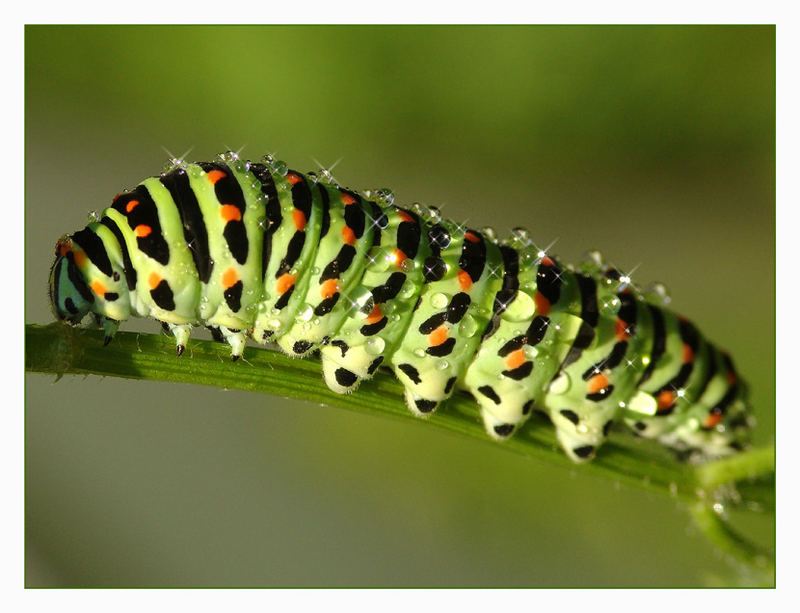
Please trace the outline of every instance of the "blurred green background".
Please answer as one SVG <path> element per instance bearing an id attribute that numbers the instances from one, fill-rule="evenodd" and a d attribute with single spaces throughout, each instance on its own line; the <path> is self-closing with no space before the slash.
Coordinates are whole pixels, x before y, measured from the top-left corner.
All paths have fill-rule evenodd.
<path id="1" fill-rule="evenodd" d="M 169 151 L 202 161 L 229 147 L 253 159 L 272 151 L 302 172 L 338 161 L 335 177 L 354 188 L 391 187 L 401 203 L 444 204 L 447 216 L 503 232 L 524 225 L 541 246 L 559 237 L 554 253 L 568 263 L 595 247 L 644 286 L 656 279 L 670 286 L 675 309 L 690 316 L 709 337 L 730 350 L 751 387 L 757 419 L 756 442 L 774 440 L 775 29 L 760 27 L 28 27 L 26 31 L 26 322 L 49 323 L 46 284 L 55 239 L 86 224 L 88 211 L 101 211 L 116 193 L 159 171 Z M 705 585 L 743 580 L 692 527 L 687 515 L 672 501 L 567 470 L 524 460 L 496 446 L 443 433 L 422 423 L 393 421 L 268 396 L 180 385 L 103 379 L 26 375 L 26 581 L 29 586 L 374 586 L 640 586 Z M 755 521 L 750 530 L 765 543 L 773 538 L 771 522 Z M 125 329 L 156 330 L 155 324 L 130 322 Z"/>

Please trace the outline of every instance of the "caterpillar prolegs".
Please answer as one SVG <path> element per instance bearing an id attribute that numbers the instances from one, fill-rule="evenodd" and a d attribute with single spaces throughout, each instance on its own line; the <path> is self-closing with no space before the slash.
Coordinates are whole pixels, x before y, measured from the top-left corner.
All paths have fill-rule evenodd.
<path id="1" fill-rule="evenodd" d="M 234 361 L 243 354 L 247 336 L 260 343 L 276 343 L 285 353 L 299 358 L 319 349 L 325 381 L 334 392 L 349 393 L 381 367 L 390 367 L 404 386 L 407 405 L 417 416 L 431 415 L 456 389 L 466 390 L 477 399 L 487 433 L 498 440 L 509 438 L 535 410 L 547 414 L 567 455 L 577 462 L 592 459 L 615 422 L 622 422 L 641 437 L 655 438 L 685 458 L 704 459 L 732 454 L 747 444 L 750 426 L 746 390 L 729 356 L 705 340 L 691 322 L 665 309 L 658 294 L 642 294 L 628 278 L 593 254 L 577 267 L 566 266 L 533 244 L 525 230 L 517 228 L 501 241 L 489 230 L 477 231 L 443 218 L 435 207 L 397 207 L 389 190 L 359 192 L 339 186 L 328 172 L 301 174 L 269 156 L 254 164 L 228 152 L 212 162 L 188 163 L 173 159 L 166 171 L 117 196 L 98 220 L 58 241 L 49 283 L 51 305 L 57 318 L 77 325 L 90 311 L 110 342 L 120 322 L 132 316 L 154 317 L 174 335 L 180 357 L 193 326 L 205 326 L 230 345 Z"/>

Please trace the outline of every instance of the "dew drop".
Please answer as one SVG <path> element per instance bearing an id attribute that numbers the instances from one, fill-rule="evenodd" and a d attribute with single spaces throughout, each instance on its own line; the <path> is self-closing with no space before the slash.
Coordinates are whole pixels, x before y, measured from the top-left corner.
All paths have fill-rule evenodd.
<path id="1" fill-rule="evenodd" d="M 318 173 L 318 181 L 329 185 L 334 183 L 334 179 L 332 174 L 329 169 L 321 168 Z"/>
<path id="2" fill-rule="evenodd" d="M 539 354 L 539 350 L 535 347 L 530 346 L 526 344 L 523 348 L 523 352 L 527 359 L 532 360 L 536 358 Z"/>
<path id="3" fill-rule="evenodd" d="M 433 294 L 430 298 L 430 303 L 433 307 L 437 309 L 441 309 L 445 308 L 448 304 L 449 300 L 447 295 L 441 292 L 438 292 Z"/>
<path id="4" fill-rule="evenodd" d="M 648 288 L 645 293 L 645 297 L 650 301 L 657 305 L 662 306 L 668 305 L 671 301 L 668 288 L 662 283 L 658 282 L 653 282 Z"/>
<path id="5" fill-rule="evenodd" d="M 486 226 L 481 229 L 481 232 L 484 236 L 486 238 L 495 244 L 497 241 L 497 234 L 495 229 L 491 226 Z"/>
<path id="6" fill-rule="evenodd" d="M 434 206 L 430 206 L 427 208 L 426 215 L 427 221 L 432 224 L 436 224 L 440 222 L 442 218 L 441 212 L 439 208 Z"/>
<path id="7" fill-rule="evenodd" d="M 557 394 L 557 395 L 566 393 L 570 387 L 570 379 L 566 373 L 562 373 L 550 384 L 548 392 L 553 394 Z"/>
<path id="8" fill-rule="evenodd" d="M 395 198 L 394 193 L 390 189 L 386 188 L 382 188 L 376 191 L 376 199 L 378 203 L 385 207 L 391 206 L 394 204 Z"/>
<path id="9" fill-rule="evenodd" d="M 530 240 L 530 234 L 526 227 L 514 227 L 511 232 L 511 238 L 514 243 L 521 245 L 527 245 Z"/>
<path id="10" fill-rule="evenodd" d="M 295 318 L 296 322 L 306 322 L 310 321 L 313 316 L 314 312 L 312 305 L 306 303 L 301 306 Z"/>
<path id="11" fill-rule="evenodd" d="M 477 332 L 478 328 L 478 324 L 474 317 L 469 314 L 466 314 L 459 323 L 459 328 L 458 326 L 459 334 L 466 338 L 470 338 L 474 336 Z"/>
<path id="12" fill-rule="evenodd" d="M 425 357 L 425 350 L 421 348 L 418 348 L 413 351 L 414 355 L 421 358 Z"/>
<path id="13" fill-rule="evenodd" d="M 600 251 L 596 250 L 591 250 L 585 253 L 581 261 L 581 265 L 587 270 L 594 272 L 601 272 L 605 267 L 604 259 Z"/>
<path id="14" fill-rule="evenodd" d="M 374 337 L 369 339 L 368 339 L 365 345 L 365 348 L 368 353 L 372 355 L 380 355 L 384 351 L 386 343 L 382 338 L 378 337 Z"/>
<path id="15" fill-rule="evenodd" d="M 606 300 L 600 300 L 598 305 L 601 312 L 608 315 L 614 315 L 618 312 L 621 303 L 618 297 L 614 296 L 609 298 Z M 614 282 L 609 279 L 608 281 Z"/>
<path id="16" fill-rule="evenodd" d="M 516 296 L 501 315 L 502 319 L 513 322 L 520 322 L 532 319 L 535 312 L 535 302 L 531 295 L 524 291 L 518 291 Z"/>

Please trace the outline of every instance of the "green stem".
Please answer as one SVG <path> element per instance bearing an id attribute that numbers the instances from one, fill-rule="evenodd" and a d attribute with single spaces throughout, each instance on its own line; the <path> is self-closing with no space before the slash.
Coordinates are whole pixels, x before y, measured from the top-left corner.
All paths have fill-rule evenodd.
<path id="1" fill-rule="evenodd" d="M 735 532 L 724 520 L 718 512 L 708 505 L 699 501 L 687 507 L 697 526 L 714 545 L 725 554 L 746 566 L 750 574 L 757 573 L 758 577 L 756 581 L 763 585 L 774 585 L 774 552 L 751 543 Z"/>
<path id="2" fill-rule="evenodd" d="M 754 479 L 764 474 L 774 473 L 775 467 L 775 452 L 774 445 L 757 448 L 739 454 L 697 467 L 696 474 L 699 484 L 703 487 L 709 489 L 728 483 L 735 483 L 747 479 Z"/>
<path id="3" fill-rule="evenodd" d="M 493 442 L 485 433 L 478 414 L 477 404 L 467 394 L 458 394 L 448 401 L 445 408 L 426 420 L 420 420 L 410 414 L 402 400 L 402 386 L 390 373 L 379 372 L 372 380 L 364 382 L 357 393 L 345 396 L 332 393 L 322 381 L 318 359 L 295 360 L 277 352 L 247 347 L 242 360 L 231 364 L 227 345 L 194 339 L 183 357 L 176 358 L 174 340 L 165 336 L 120 332 L 107 347 L 103 347 L 103 332 L 54 323 L 47 326 L 26 325 L 26 371 L 58 375 L 83 374 L 191 383 L 251 391 L 335 405 L 358 412 L 383 415 L 419 423 L 423 421 L 529 457 L 572 470 L 575 466 L 558 447 L 552 427 L 544 427 L 541 419 L 533 418 L 510 440 L 501 444 Z M 732 458 L 695 467 L 676 462 L 658 445 L 628 436 L 614 434 L 594 461 L 581 465 L 581 471 L 679 500 L 688 506 L 696 504 L 698 490 L 774 473 L 774 451 L 771 447 L 756 449 Z M 768 511 L 774 499 L 774 485 L 768 478 L 747 483 L 747 501 Z M 711 526 L 709 536 L 729 546 L 732 541 L 719 538 L 720 528 L 703 514 L 703 526 Z"/>

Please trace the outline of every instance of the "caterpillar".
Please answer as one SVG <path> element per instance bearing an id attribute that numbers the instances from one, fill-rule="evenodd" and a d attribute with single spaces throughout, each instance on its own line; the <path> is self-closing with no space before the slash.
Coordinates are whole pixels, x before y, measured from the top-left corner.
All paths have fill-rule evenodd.
<path id="1" fill-rule="evenodd" d="M 500 241 L 490 229 L 478 231 L 442 217 L 436 207 L 399 207 L 390 190 L 357 191 L 339 186 L 328 171 L 302 174 L 268 155 L 256 164 L 229 152 L 208 163 L 171 160 L 162 173 L 117 196 L 99 219 L 57 241 L 48 292 L 55 318 L 77 326 L 90 312 L 110 343 L 120 323 L 132 316 L 153 317 L 174 336 L 180 357 L 195 326 L 209 327 L 215 339 L 229 343 L 233 361 L 243 355 L 247 337 L 261 344 L 272 343 L 294 358 L 319 351 L 324 379 L 333 392 L 350 393 L 382 367 L 391 368 L 404 387 L 406 404 L 414 415 L 429 416 L 457 390 L 466 390 L 476 398 L 487 434 L 498 440 L 508 439 L 535 411 L 547 415 L 566 454 L 577 463 L 593 459 L 615 423 L 622 423 L 638 436 L 656 439 L 686 461 L 702 461 L 732 454 L 747 446 L 752 423 L 746 388 L 728 355 L 707 341 L 690 321 L 665 309 L 663 293 L 642 293 L 627 276 L 592 253 L 577 267 L 565 265 L 532 242 L 526 230 L 517 228 Z"/>

